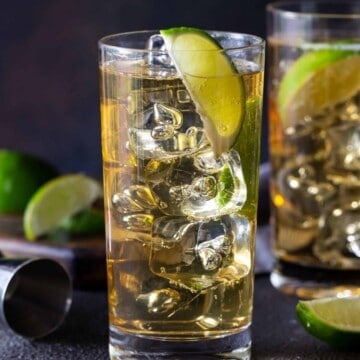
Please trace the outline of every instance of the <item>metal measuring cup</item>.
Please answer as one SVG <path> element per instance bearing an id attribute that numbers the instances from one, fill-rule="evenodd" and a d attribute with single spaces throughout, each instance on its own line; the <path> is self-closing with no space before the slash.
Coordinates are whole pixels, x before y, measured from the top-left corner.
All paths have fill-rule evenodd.
<path id="1" fill-rule="evenodd" d="M 72 284 L 71 279 L 67 271 L 57 262 L 53 260 L 45 258 L 19 259 L 7 258 L 0 258 L 0 323 L 9 328 L 14 332 L 22 336 L 32 339 L 43 337 L 58 328 L 65 318 L 70 308 L 72 300 Z"/>

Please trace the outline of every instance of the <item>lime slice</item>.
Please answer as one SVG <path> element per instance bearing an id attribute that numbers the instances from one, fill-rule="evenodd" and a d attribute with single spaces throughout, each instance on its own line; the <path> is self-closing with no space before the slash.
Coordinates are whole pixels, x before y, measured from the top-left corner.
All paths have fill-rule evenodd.
<path id="1" fill-rule="evenodd" d="M 198 29 L 182 27 L 159 31 L 164 39 L 167 50 L 183 80 L 184 84 L 196 106 L 204 125 L 205 132 L 214 152 L 217 156 L 231 148 L 240 130 L 245 111 L 245 88 L 243 79 L 219 44 L 207 33 Z"/>
<path id="2" fill-rule="evenodd" d="M 280 114 L 285 123 L 293 123 L 306 115 L 315 115 L 319 113 L 324 109 L 347 100 L 357 93 L 360 89 L 360 56 L 355 54 L 354 51 L 337 49 L 322 49 L 315 51 L 309 52 L 300 57 L 290 68 L 281 81 L 279 89 L 278 102 Z"/>
<path id="3" fill-rule="evenodd" d="M 49 181 L 39 188 L 31 198 L 25 210 L 24 217 L 24 228 L 26 239 L 33 240 L 52 231 L 60 226 L 61 222 L 70 217 L 91 206 L 95 200 L 102 196 L 102 188 L 98 181 L 84 175 L 78 174 L 73 174 L 69 175 L 63 175 Z"/>
<path id="4" fill-rule="evenodd" d="M 233 176 L 230 169 L 228 165 L 226 165 L 220 174 L 218 183 L 221 188 L 219 192 L 218 191 L 217 199 L 219 203 L 221 206 L 225 206 L 231 199 L 232 198 L 234 193 L 235 183 Z"/>
<path id="5" fill-rule="evenodd" d="M 304 301 L 299 301 L 296 307 L 296 313 L 301 323 L 308 332 L 319 339 L 328 343 L 331 345 L 341 347 L 360 347 L 360 296 L 352 296 L 354 297 L 334 298 L 327 298 Z"/>
<path id="6" fill-rule="evenodd" d="M 50 164 L 40 158 L 17 151 L 2 149 L 0 152 L 0 213 L 22 213 L 24 210 L 30 198 L 33 194 L 42 184 L 58 175 L 58 171 Z"/>

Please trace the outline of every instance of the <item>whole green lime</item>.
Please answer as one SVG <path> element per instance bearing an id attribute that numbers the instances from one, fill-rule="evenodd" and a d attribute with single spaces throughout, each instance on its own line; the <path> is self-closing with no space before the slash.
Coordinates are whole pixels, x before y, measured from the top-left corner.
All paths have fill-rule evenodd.
<path id="1" fill-rule="evenodd" d="M 35 156 L 16 151 L 5 149 L 0 149 L 0 213 L 23 213 L 28 201 L 35 191 L 44 183 L 50 179 L 58 175 L 58 172 L 53 165 Z"/>

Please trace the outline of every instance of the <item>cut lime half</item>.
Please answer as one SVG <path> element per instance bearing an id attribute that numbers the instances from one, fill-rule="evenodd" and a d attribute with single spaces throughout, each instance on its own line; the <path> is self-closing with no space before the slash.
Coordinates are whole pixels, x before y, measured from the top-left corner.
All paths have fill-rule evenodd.
<path id="1" fill-rule="evenodd" d="M 353 297 L 335 298 L 327 298 L 304 301 L 299 301 L 296 307 L 296 313 L 301 323 L 308 332 L 319 339 L 328 343 L 333 346 L 342 347 L 360 348 L 360 296 L 351 296 Z"/>
<path id="2" fill-rule="evenodd" d="M 283 78 L 280 84 L 278 98 L 279 111 L 283 122 L 287 124 L 291 124 L 297 121 L 306 115 L 314 115 L 318 114 L 326 108 L 348 100 L 360 90 L 360 56 L 353 51 L 339 49 L 340 44 L 336 44 L 333 49 L 322 49 L 305 53 L 292 65 Z"/>
<path id="3" fill-rule="evenodd" d="M 243 79 L 225 52 L 217 41 L 204 31 L 197 29 L 185 27 L 180 27 L 159 31 L 164 39 L 167 50 L 181 76 L 183 81 L 193 100 L 204 125 L 205 132 L 214 152 L 218 156 L 232 147 L 240 130 L 245 111 L 245 88 Z"/>
<path id="4" fill-rule="evenodd" d="M 102 197 L 102 187 L 98 181 L 90 177 L 79 174 L 61 175 L 60 176 L 46 183 L 37 190 L 30 200 L 25 210 L 24 217 L 24 228 L 26 239 L 33 240 L 52 231 L 61 226 L 64 220 L 90 207 L 96 199 Z"/>

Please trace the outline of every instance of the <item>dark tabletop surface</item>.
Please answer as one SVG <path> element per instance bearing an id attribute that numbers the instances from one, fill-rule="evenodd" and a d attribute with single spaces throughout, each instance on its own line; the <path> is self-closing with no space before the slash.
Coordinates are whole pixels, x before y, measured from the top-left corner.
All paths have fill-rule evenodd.
<path id="1" fill-rule="evenodd" d="M 24 359 L 47 360 L 55 359 L 78 360 L 84 359 L 88 360 L 109 359 L 107 345 L 107 324 L 106 291 L 83 291 L 77 290 L 74 294 L 72 308 L 64 323 L 56 332 L 40 340 L 30 341 L 15 335 L 9 331 L 0 328 L 0 359 Z M 257 274 L 256 278 L 252 335 L 253 344 L 252 349 L 252 359 L 287 359 L 298 360 L 302 359 L 313 360 L 324 359 L 328 360 L 335 359 L 360 359 L 360 353 L 348 352 L 336 350 L 308 335 L 295 318 L 294 309 L 297 299 L 280 293 L 272 287 L 267 274 Z"/>

